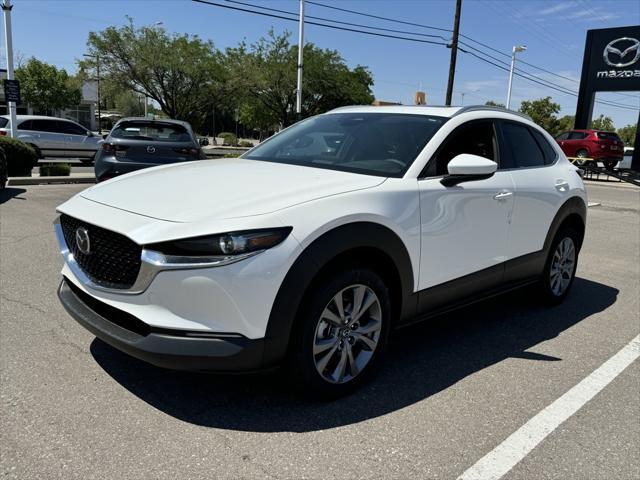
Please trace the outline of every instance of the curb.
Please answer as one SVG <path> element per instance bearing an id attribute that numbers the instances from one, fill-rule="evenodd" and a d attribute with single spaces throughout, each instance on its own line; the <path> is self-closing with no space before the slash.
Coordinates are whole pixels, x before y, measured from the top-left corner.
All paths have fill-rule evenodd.
<path id="1" fill-rule="evenodd" d="M 38 185 L 47 184 L 94 184 L 96 181 L 94 176 L 51 176 L 41 177 L 9 177 L 7 185 L 10 186 Z"/>

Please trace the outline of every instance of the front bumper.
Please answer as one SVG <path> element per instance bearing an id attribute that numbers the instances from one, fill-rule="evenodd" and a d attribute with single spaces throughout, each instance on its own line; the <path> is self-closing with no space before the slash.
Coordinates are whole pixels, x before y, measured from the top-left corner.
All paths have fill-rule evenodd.
<path id="1" fill-rule="evenodd" d="M 264 339 L 249 339 L 241 335 L 233 334 L 219 334 L 155 328 L 151 327 L 130 314 L 109 305 L 87 294 L 63 277 L 58 290 L 58 296 L 62 304 L 69 314 L 84 327 L 99 338 L 114 347 L 134 357 L 160 367 L 181 370 L 216 371 L 221 372 L 238 372 L 259 370 L 262 366 L 264 347 Z"/>

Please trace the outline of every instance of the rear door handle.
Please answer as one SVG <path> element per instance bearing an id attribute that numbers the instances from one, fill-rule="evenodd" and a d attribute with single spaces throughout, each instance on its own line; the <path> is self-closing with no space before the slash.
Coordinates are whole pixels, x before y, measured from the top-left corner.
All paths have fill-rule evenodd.
<path id="1" fill-rule="evenodd" d="M 513 195 L 513 192 L 505 190 L 504 190 L 493 196 L 495 197 L 492 197 L 496 200 L 500 201 L 505 200 Z"/>

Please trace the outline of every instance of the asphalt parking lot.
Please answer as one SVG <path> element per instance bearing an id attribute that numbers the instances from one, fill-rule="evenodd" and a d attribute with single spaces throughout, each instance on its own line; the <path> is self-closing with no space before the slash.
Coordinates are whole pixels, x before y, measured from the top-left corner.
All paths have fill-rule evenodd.
<path id="1" fill-rule="evenodd" d="M 130 358 L 99 341 L 73 321 L 59 305 L 55 294 L 61 266 L 52 228 L 56 205 L 87 186 L 65 185 L 14 187 L 0 193 L 0 474 L 5 478 L 27 479 L 252 478 L 296 479 L 363 478 L 456 479 L 511 435 L 616 354 L 640 333 L 640 189 L 632 186 L 588 184 L 590 201 L 601 205 L 590 207 L 587 232 L 572 293 L 564 304 L 553 308 L 540 307 L 529 290 L 512 293 L 394 333 L 385 368 L 373 382 L 352 396 L 325 404 L 297 396 L 281 375 L 217 376 L 168 372 Z M 545 438 L 503 477 L 511 479 L 640 479 L 640 362 L 636 360 Z"/>

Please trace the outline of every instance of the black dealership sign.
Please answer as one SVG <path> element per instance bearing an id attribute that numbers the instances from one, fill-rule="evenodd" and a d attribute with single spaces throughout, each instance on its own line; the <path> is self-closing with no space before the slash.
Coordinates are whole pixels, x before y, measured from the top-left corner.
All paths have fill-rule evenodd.
<path id="1" fill-rule="evenodd" d="M 589 30 L 587 33 L 584 56 L 575 121 L 575 129 L 587 129 L 592 118 L 595 95 L 598 91 L 612 92 L 619 91 L 640 91 L 640 25 L 606 29 Z M 631 169 L 640 170 L 640 150 L 637 142 Z"/>
<path id="2" fill-rule="evenodd" d="M 587 128 L 592 116 L 594 98 L 597 91 L 640 91 L 640 26 L 632 26 L 607 29 L 589 30 L 587 33 L 581 79 L 576 116 L 576 128 Z"/>
<path id="3" fill-rule="evenodd" d="M 3 83 L 4 83 L 4 94 L 6 102 L 14 102 L 17 104 L 21 104 L 20 91 L 20 82 L 17 80 L 11 80 L 5 79 Z"/>

